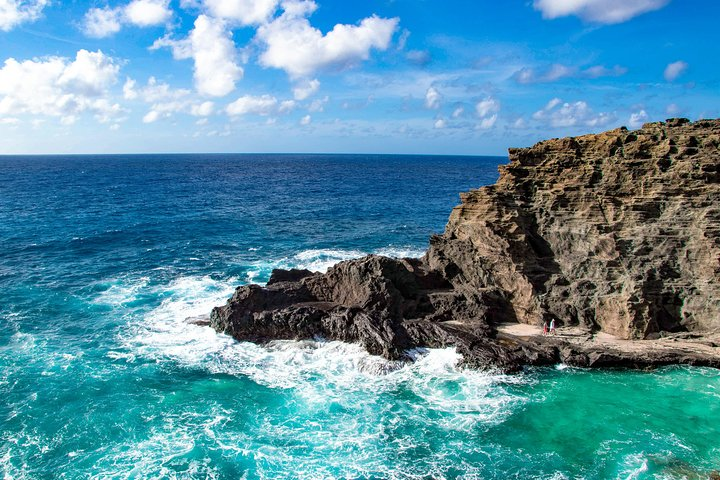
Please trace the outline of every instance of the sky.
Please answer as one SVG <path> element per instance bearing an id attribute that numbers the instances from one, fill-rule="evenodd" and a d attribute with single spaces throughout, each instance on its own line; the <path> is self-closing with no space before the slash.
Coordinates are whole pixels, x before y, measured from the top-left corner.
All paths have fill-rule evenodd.
<path id="1" fill-rule="evenodd" d="M 0 0 L 0 154 L 79 153 L 270 152 L 506 155 L 507 148 L 528 146 L 542 139 L 602 131 L 623 126 L 638 128 L 644 123 L 673 117 L 708 118 L 720 117 L 720 44 L 717 33 L 720 3 L 715 0 L 189 0 Z"/>

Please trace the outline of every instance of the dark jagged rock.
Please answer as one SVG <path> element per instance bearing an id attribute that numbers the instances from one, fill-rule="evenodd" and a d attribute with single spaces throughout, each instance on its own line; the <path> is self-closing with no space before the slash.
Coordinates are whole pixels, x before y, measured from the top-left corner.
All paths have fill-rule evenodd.
<path id="1" fill-rule="evenodd" d="M 304 270 L 275 270 L 266 288 L 254 285 L 239 287 L 227 304 L 212 311 L 211 326 L 240 340 L 259 341 L 321 337 L 362 344 L 371 353 L 398 360 L 413 347 L 456 346 L 467 365 L 512 371 L 523 365 L 540 365 L 558 362 L 591 367 L 621 366 L 646 367 L 676 363 L 720 366 L 717 344 L 702 343 L 720 328 L 720 122 L 673 119 L 631 132 L 623 128 L 595 135 L 545 141 L 527 149 L 510 149 L 510 163 L 502 167 L 499 182 L 461 195 L 462 204 L 453 210 L 444 234 L 432 237 L 425 258 L 397 260 L 373 255 L 340 263 L 323 275 Z M 582 336 L 571 338 L 508 334 L 500 324 L 539 325 L 551 319 L 566 327 L 579 326 Z M 599 342 L 597 332 L 636 342 Z M 698 338 L 691 340 L 667 336 L 679 332 L 696 332 Z"/>

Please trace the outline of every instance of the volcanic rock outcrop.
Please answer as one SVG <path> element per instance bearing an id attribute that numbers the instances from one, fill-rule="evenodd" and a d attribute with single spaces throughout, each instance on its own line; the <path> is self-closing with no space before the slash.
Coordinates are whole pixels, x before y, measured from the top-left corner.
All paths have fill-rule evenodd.
<path id="1" fill-rule="evenodd" d="M 678 363 L 720 366 L 720 349 L 709 339 L 720 330 L 720 120 L 693 122 L 675 118 L 663 123 L 650 123 L 635 132 L 622 128 L 600 134 L 544 141 L 530 148 L 509 150 L 510 163 L 501 167 L 498 183 L 460 195 L 462 203 L 453 210 L 444 233 L 431 237 L 429 250 L 423 258 L 398 260 L 375 256 L 340 263 L 325 273 L 276 270 L 265 288 L 255 285 L 239 287 L 227 304 L 212 311 L 211 326 L 240 340 L 260 341 L 319 337 L 360 343 L 371 353 L 398 360 L 412 347 L 456 346 L 468 365 L 513 370 L 521 366 L 563 362 L 587 366 L 645 366 Z M 537 325 L 552 321 L 584 332 L 584 340 L 510 335 L 497 326 L 512 323 Z M 600 331 L 619 339 L 645 341 L 670 337 L 703 340 L 702 348 L 685 345 L 644 349 L 605 347 L 589 340 Z"/>

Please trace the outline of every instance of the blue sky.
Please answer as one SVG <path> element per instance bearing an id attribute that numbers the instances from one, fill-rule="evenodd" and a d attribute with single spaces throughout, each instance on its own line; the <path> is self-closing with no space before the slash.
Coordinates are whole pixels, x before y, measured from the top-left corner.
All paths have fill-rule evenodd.
<path id="1" fill-rule="evenodd" d="M 507 147 L 526 146 L 544 138 L 579 134 L 680 116 L 696 119 L 720 116 L 720 70 L 717 22 L 720 17 L 720 2 L 713 0 L 443 0 L 368 0 L 361 2 L 330 0 L 115 0 L 104 1 L 0 0 L 0 153 L 285 152 L 505 154 Z"/>

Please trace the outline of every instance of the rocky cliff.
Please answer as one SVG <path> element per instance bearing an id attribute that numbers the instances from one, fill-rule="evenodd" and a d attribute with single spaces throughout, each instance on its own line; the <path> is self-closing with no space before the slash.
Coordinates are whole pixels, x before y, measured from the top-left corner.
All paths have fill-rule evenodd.
<path id="1" fill-rule="evenodd" d="M 498 184 L 461 195 L 462 204 L 453 210 L 444 235 L 432 238 L 427 260 L 430 268 L 440 270 L 457 288 L 473 290 L 498 286 L 506 295 L 519 322 L 533 324 L 554 318 L 566 324 L 580 324 L 625 338 L 641 339 L 662 331 L 704 331 L 720 327 L 720 121 L 671 120 L 665 123 L 651 123 L 636 131 L 619 129 L 596 135 L 550 140 L 526 149 L 510 149 L 510 163 L 502 168 Z"/>
<path id="2" fill-rule="evenodd" d="M 524 364 L 542 364 L 560 361 L 581 365 L 653 365 L 679 362 L 720 366 L 720 353 L 715 342 L 644 349 L 600 345 L 591 341 L 600 331 L 620 339 L 637 340 L 673 337 L 708 339 L 720 328 L 720 120 L 693 122 L 674 118 L 633 132 L 623 128 L 599 134 L 545 141 L 526 149 L 510 149 L 510 164 L 501 167 L 498 183 L 460 195 L 463 202 L 452 211 L 444 234 L 432 237 L 427 255 L 419 260 L 395 260 L 376 256 L 340 263 L 323 275 L 304 271 L 275 271 L 267 287 L 241 286 L 227 304 L 212 311 L 211 326 L 238 339 L 260 341 L 320 336 L 363 344 L 369 352 L 393 359 L 402 358 L 407 348 L 456 345 L 468 364 L 512 370 Z M 538 325 L 554 319 L 558 325 L 575 326 L 583 340 L 506 334 L 499 326 L 511 323 Z"/>

